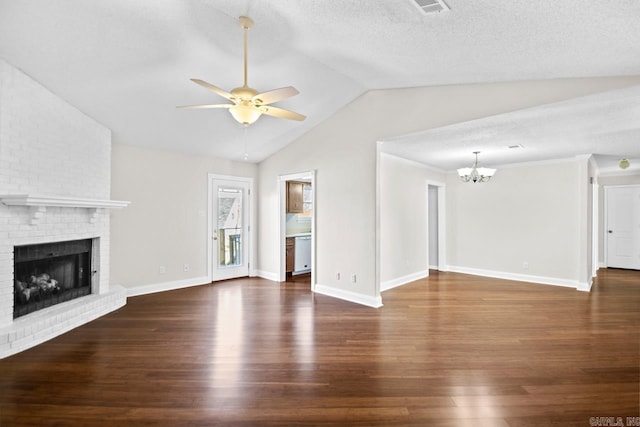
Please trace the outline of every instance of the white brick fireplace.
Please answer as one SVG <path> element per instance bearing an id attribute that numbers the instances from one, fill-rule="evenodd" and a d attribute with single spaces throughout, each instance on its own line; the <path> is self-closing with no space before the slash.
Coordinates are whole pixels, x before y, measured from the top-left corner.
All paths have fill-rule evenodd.
<path id="1" fill-rule="evenodd" d="M 110 200 L 111 134 L 109 130 L 81 112 L 5 61 L 0 60 L 0 358 L 6 357 L 38 344 L 118 308 L 126 303 L 126 290 L 120 286 L 110 285 L 109 274 L 110 209 L 124 207 L 129 203 Z M 79 239 L 93 239 L 93 256 L 91 294 L 71 301 L 65 302 L 13 319 L 14 287 L 14 246 L 66 241 Z"/>

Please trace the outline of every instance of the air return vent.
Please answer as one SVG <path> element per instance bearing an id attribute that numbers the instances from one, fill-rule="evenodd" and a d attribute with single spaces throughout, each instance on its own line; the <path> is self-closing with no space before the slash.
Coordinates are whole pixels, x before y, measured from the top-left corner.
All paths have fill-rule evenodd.
<path id="1" fill-rule="evenodd" d="M 409 0 L 413 3 L 425 14 L 440 13 L 438 12 L 446 11 L 450 10 L 446 3 L 442 0 Z"/>

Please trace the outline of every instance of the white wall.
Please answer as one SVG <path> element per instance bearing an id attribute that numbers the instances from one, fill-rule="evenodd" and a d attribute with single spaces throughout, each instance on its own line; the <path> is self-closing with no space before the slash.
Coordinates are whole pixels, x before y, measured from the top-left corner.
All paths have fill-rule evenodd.
<path id="1" fill-rule="evenodd" d="M 491 182 L 478 184 L 461 182 L 455 174 L 450 174 L 447 181 L 447 217 L 448 261 L 453 270 L 476 269 L 499 273 L 507 273 L 547 278 L 560 284 L 577 284 L 579 278 L 580 212 L 581 207 L 579 190 L 580 170 L 579 158 L 559 161 L 535 163 L 519 166 L 499 168 Z"/>
<path id="2" fill-rule="evenodd" d="M 278 175 L 316 169 L 316 218 L 317 282 L 322 286 L 350 296 L 357 295 L 368 301 L 379 298 L 379 281 L 376 256 L 376 225 L 377 221 L 376 186 L 377 173 L 376 142 L 388 138 L 432 128 L 612 89 L 639 84 L 640 77 L 620 78 L 579 79 L 491 84 L 461 85 L 373 91 L 366 93 L 292 143 L 259 165 L 260 198 L 259 217 L 259 270 L 276 274 L 279 267 L 279 237 Z M 352 273 L 357 275 L 357 284 L 346 280 Z M 341 280 L 336 279 L 335 272 L 341 272 Z"/>
<path id="3" fill-rule="evenodd" d="M 429 241 L 427 204 L 428 190 L 427 181 L 445 182 L 445 174 L 435 171 L 417 163 L 386 154 L 381 152 L 380 163 L 380 278 L 382 290 L 405 282 L 403 278 L 415 280 L 428 274 L 429 260 Z"/>
<path id="4" fill-rule="evenodd" d="M 259 222 L 259 270 L 277 277 L 279 269 L 279 197 L 278 176 L 316 170 L 315 199 L 316 231 L 315 235 L 316 255 L 316 280 L 319 285 L 339 288 L 369 298 L 375 297 L 375 195 L 376 158 L 375 139 L 362 138 L 360 134 L 364 125 L 357 109 L 352 104 L 344 109 L 342 114 L 335 115 L 315 128 L 307 134 L 260 164 L 259 169 L 260 195 Z M 356 274 L 356 283 L 351 283 L 350 276 Z M 336 281 L 336 275 L 339 271 L 342 280 Z"/>
<path id="5" fill-rule="evenodd" d="M 128 208 L 112 213 L 112 280 L 130 289 L 147 285 L 172 284 L 176 286 L 203 283 L 207 278 L 208 173 L 256 178 L 257 165 L 253 164 L 151 149 L 114 144 L 112 155 L 112 195 L 114 199 L 132 201 Z M 165 266 L 166 272 L 160 275 L 159 266 Z M 183 271 L 184 264 L 189 264 L 189 271 Z M 168 285 L 157 288 L 172 288 Z"/>

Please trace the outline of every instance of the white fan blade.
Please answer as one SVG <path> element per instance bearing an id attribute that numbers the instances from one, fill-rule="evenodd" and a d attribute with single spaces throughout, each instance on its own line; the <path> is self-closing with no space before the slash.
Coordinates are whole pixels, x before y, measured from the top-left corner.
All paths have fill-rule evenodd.
<path id="1" fill-rule="evenodd" d="M 209 105 L 192 105 L 178 106 L 175 108 L 182 109 L 204 109 L 223 108 L 229 108 L 235 105 L 233 104 L 211 104 Z"/>
<path id="2" fill-rule="evenodd" d="M 275 107 L 269 106 L 260 106 L 260 111 L 264 114 L 280 118 L 284 118 L 292 120 L 302 121 L 306 119 L 306 116 L 300 114 L 295 112 Z"/>
<path id="3" fill-rule="evenodd" d="M 209 83 L 199 79 L 189 79 L 191 80 L 195 83 L 206 88 L 215 93 L 227 99 L 231 100 L 233 96 L 232 94 Z"/>
<path id="4" fill-rule="evenodd" d="M 258 94 L 253 97 L 252 100 L 256 105 L 264 105 L 273 103 L 299 94 L 298 90 L 291 86 L 285 87 Z"/>

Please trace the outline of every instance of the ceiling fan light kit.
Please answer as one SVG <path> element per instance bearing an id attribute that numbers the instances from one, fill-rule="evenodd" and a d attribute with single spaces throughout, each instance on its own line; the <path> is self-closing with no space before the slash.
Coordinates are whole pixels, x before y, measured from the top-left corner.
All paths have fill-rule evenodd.
<path id="1" fill-rule="evenodd" d="M 247 126 L 255 122 L 261 115 L 261 112 L 249 105 L 241 105 L 243 104 L 230 107 L 229 110 L 234 119 L 243 125 Z"/>
<path id="2" fill-rule="evenodd" d="M 243 30 L 243 48 L 244 52 L 243 85 L 228 92 L 200 79 L 190 79 L 195 83 L 233 102 L 233 104 L 217 104 L 197 105 L 177 106 L 181 109 L 203 109 L 226 108 L 237 122 L 245 126 L 252 124 L 263 114 L 279 118 L 301 121 L 307 117 L 292 111 L 270 106 L 271 104 L 299 94 L 298 90 L 291 86 L 276 89 L 262 93 L 248 86 L 248 79 L 247 66 L 248 62 L 247 33 L 254 23 L 252 19 L 243 15 L 238 20 Z"/>
<path id="3" fill-rule="evenodd" d="M 478 158 L 479 150 L 472 153 L 475 154 L 475 160 L 471 168 L 461 168 L 457 170 L 460 177 L 463 182 L 471 182 L 475 183 L 480 182 L 488 182 L 494 175 L 497 169 L 487 168 L 478 168 Z"/>

